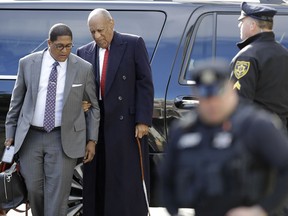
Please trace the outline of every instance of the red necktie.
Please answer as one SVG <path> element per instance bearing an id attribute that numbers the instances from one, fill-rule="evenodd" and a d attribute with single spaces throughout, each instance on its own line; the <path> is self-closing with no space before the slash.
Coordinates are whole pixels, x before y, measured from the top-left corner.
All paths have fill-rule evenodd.
<path id="1" fill-rule="evenodd" d="M 102 68 L 102 72 L 100 84 L 101 94 L 102 100 L 104 97 L 105 89 L 106 73 L 108 64 L 108 60 L 109 52 L 108 48 L 106 48 L 104 56 L 103 64 Z"/>

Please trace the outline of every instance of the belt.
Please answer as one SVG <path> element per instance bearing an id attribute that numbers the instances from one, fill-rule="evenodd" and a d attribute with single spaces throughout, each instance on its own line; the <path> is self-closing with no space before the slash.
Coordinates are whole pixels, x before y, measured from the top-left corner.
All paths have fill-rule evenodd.
<path id="1" fill-rule="evenodd" d="M 48 132 L 43 128 L 45 127 L 40 127 L 31 125 L 30 127 L 31 129 L 43 132 Z M 51 131 L 51 132 L 54 131 L 62 129 L 61 128 L 59 125 L 58 127 L 54 127 Z"/>

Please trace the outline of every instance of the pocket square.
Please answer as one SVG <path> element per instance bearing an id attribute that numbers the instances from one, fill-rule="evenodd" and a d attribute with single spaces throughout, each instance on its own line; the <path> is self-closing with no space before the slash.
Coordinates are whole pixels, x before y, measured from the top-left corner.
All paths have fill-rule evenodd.
<path id="1" fill-rule="evenodd" d="M 78 87 L 82 86 L 82 84 L 72 84 L 72 87 Z"/>

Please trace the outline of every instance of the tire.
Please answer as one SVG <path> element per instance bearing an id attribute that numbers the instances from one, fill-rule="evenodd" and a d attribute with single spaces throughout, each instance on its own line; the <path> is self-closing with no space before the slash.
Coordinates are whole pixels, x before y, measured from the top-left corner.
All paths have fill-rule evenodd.
<path id="1" fill-rule="evenodd" d="M 80 160 L 80 164 L 79 162 L 74 169 L 73 179 L 72 182 L 70 194 L 68 204 L 68 212 L 67 216 L 82 216 L 83 214 L 83 199 L 82 195 L 83 187 L 83 164 Z"/>

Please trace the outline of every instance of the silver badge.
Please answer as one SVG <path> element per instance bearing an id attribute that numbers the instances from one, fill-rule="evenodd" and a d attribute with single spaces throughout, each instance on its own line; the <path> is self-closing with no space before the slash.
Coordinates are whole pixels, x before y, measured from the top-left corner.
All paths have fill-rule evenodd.
<path id="1" fill-rule="evenodd" d="M 199 133 L 188 133 L 190 134 L 186 134 L 182 136 L 178 142 L 178 147 L 181 149 L 187 148 L 191 148 L 198 145 L 202 139 L 202 135 Z"/>
<path id="2" fill-rule="evenodd" d="M 232 142 L 232 134 L 227 132 L 221 132 L 217 134 L 216 135 L 213 140 L 212 146 L 218 149 L 224 149 L 230 147 Z"/>

